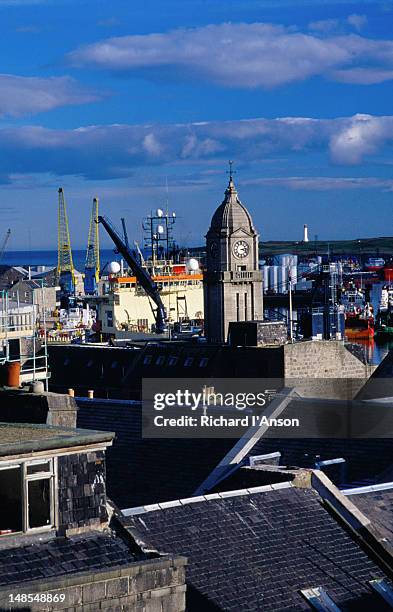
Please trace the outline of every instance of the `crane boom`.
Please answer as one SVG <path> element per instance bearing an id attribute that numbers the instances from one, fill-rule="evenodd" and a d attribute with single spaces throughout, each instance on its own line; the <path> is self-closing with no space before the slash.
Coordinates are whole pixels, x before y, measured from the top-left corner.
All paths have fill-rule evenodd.
<path id="1" fill-rule="evenodd" d="M 127 230 L 125 220 L 125 218 L 121 218 L 122 227 L 123 231 L 124 242 L 127 247 L 129 247 L 129 243 Z"/>
<path id="2" fill-rule="evenodd" d="M 58 192 L 58 260 L 57 273 L 60 285 L 64 293 L 69 295 L 75 293 L 75 289 L 76 285 L 75 280 L 75 272 L 73 262 L 68 221 L 65 198 L 63 189 L 59 187 Z"/>
<path id="3" fill-rule="evenodd" d="M 92 208 L 90 220 L 85 266 L 84 289 L 86 295 L 97 295 L 100 270 L 99 234 L 98 213 L 98 198 L 94 198 Z"/>
<path id="4" fill-rule="evenodd" d="M 137 261 L 132 252 L 108 218 L 99 215 L 98 220 L 103 226 L 110 237 L 119 253 L 123 256 L 125 260 L 133 272 L 141 286 L 152 300 L 156 304 L 157 308 L 154 314 L 156 321 L 156 333 L 162 333 L 165 331 L 166 313 L 164 305 L 162 301 L 156 284 L 148 273 Z"/>

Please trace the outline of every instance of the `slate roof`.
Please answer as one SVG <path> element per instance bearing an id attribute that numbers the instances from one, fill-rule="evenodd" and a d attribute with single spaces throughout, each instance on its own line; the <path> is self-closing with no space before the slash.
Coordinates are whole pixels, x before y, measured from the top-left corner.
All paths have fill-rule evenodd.
<path id="1" fill-rule="evenodd" d="M 29 288 L 32 290 L 38 289 L 42 289 L 42 284 L 37 281 L 38 280 L 30 279 L 23 279 L 19 281 L 13 286 L 13 290 L 17 290 L 21 287 L 26 288 L 24 287 Z"/>
<path id="2" fill-rule="evenodd" d="M 0 548 L 0 586 L 24 583 L 36 579 L 61 576 L 83 571 L 107 569 L 119 565 L 126 565 L 138 560 L 121 538 L 106 534 L 94 532 L 90 535 L 76 536 L 69 539 L 63 538 L 58 538 L 45 542 L 11 548 Z"/>
<path id="3" fill-rule="evenodd" d="M 121 509 L 175 498 L 191 496 L 197 488 L 232 447 L 236 440 L 194 439 L 142 439 L 141 429 L 142 425 L 141 407 L 138 403 L 97 400 L 83 400 L 78 398 L 77 426 L 81 428 L 92 428 L 103 431 L 116 431 L 116 436 L 113 445 L 106 453 L 107 467 L 107 487 L 108 495 Z"/>
<path id="4" fill-rule="evenodd" d="M 299 489 L 285 483 L 267 491 L 233 492 L 229 494 L 215 494 L 201 498 L 151 508 L 125 518 L 124 524 L 146 547 L 169 553 L 184 554 L 188 559 L 187 574 L 187 610 L 194 612 L 213 610 L 278 612 L 284 610 L 292 612 L 311 609 L 299 593 L 299 589 L 322 586 L 341 609 L 376 611 L 386 608 L 371 591 L 367 581 L 384 575 L 377 565 L 366 555 L 321 504 L 317 493 L 311 489 Z"/>
<path id="5" fill-rule="evenodd" d="M 89 400 L 78 398 L 79 411 L 77 417 L 77 427 L 111 432 L 115 430 L 116 436 L 113 445 L 107 452 L 108 494 L 121 509 L 184 497 L 192 496 L 236 443 L 237 439 L 142 439 L 141 428 L 141 405 L 135 402 L 108 400 Z M 248 452 L 248 457 L 277 451 L 281 452 L 280 465 L 315 468 L 316 461 L 341 457 L 346 459 L 346 465 L 333 466 L 325 471 L 336 484 L 344 487 L 383 481 L 384 473 L 392 464 L 393 440 L 389 439 L 271 439 L 268 431 Z M 283 414 L 287 415 L 286 408 Z"/>
<path id="6" fill-rule="evenodd" d="M 372 488 L 359 489 L 346 493 L 351 502 L 357 506 L 374 524 L 388 542 L 393 546 L 393 482 L 386 485 L 378 485 Z"/>
<path id="7" fill-rule="evenodd" d="M 281 437 L 281 432 L 276 428 L 269 428 L 248 453 L 250 457 L 275 452 L 281 452 L 280 465 L 307 468 L 315 468 L 317 462 L 324 461 L 330 459 L 345 458 L 345 464 L 322 468 L 333 481 L 337 485 L 345 487 L 386 481 L 385 472 L 388 473 L 393 464 L 393 438 L 348 438 L 344 437 L 326 438 L 322 437 L 304 438 Z M 359 412 L 372 411 L 372 405 L 365 402 L 350 403 L 347 407 L 345 402 L 294 398 L 284 408 L 279 417 L 288 418 L 300 418 L 303 426 L 306 421 L 307 412 L 311 415 L 310 422 L 318 420 L 318 411 L 322 414 L 326 405 L 334 416 L 335 411 L 348 408 L 348 414 Z M 353 419 L 355 427 L 359 420 Z"/>
<path id="8" fill-rule="evenodd" d="M 207 384 L 211 378 L 259 378 L 263 377 L 283 378 L 283 347 L 260 348 L 254 347 L 232 347 L 225 345 L 196 344 L 177 342 L 157 344 L 147 344 L 139 349 L 120 347 L 100 347 L 77 345 L 49 345 L 48 350 L 51 373 L 50 390 L 57 392 L 65 392 L 71 387 L 75 389 L 76 395 L 87 396 L 87 389 L 94 389 L 97 397 L 125 398 L 140 399 L 142 379 L 166 377 L 171 378 L 206 378 Z"/>
<path id="9" fill-rule="evenodd" d="M 327 438 L 311 439 L 274 439 L 267 437 L 262 437 L 254 446 L 247 456 L 255 456 L 278 451 L 281 452 L 280 465 L 286 466 L 308 468 L 316 468 L 316 462 L 332 459 L 345 458 L 345 465 L 338 465 L 323 469 L 337 486 L 353 486 L 383 482 L 389 476 L 384 476 L 393 463 L 393 439 L 331 439 Z"/>

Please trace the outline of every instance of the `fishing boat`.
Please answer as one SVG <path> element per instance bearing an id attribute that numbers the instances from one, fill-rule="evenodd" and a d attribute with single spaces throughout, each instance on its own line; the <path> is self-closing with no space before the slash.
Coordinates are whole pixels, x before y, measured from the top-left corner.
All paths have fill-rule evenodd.
<path id="1" fill-rule="evenodd" d="M 371 305 L 366 302 L 365 293 L 363 289 L 352 286 L 343 291 L 341 297 L 341 303 L 345 310 L 345 335 L 349 340 L 364 339 L 369 339 L 373 338 L 375 333 L 373 309 Z"/>
<path id="2" fill-rule="evenodd" d="M 375 333 L 374 317 L 372 307 L 370 304 L 366 304 L 364 308 L 355 307 L 351 310 L 345 312 L 345 335 L 349 340 L 364 339 L 370 339 L 374 337 Z"/>

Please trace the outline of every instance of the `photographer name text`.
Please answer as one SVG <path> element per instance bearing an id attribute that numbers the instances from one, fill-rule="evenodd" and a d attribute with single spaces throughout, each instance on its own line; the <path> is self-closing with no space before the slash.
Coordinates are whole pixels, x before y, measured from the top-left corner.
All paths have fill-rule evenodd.
<path id="1" fill-rule="evenodd" d="M 244 415 L 240 417 L 229 417 L 222 415 L 217 416 L 209 415 L 195 415 L 197 416 L 184 415 L 177 417 L 166 417 L 163 415 L 156 415 L 154 418 L 154 427 L 184 428 L 193 427 L 205 427 L 209 428 L 222 427 L 254 427 L 258 426 L 277 427 L 300 427 L 300 421 L 296 418 L 275 418 L 264 415 Z"/>

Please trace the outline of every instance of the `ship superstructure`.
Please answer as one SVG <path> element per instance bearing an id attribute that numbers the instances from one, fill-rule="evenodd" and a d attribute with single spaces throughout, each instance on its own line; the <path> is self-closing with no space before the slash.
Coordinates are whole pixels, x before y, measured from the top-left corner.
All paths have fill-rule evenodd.
<path id="1" fill-rule="evenodd" d="M 203 273 L 197 260 L 189 257 L 177 247 L 173 237 L 173 230 L 176 220 L 175 214 L 158 209 L 143 221 L 144 239 L 143 251 L 136 242 L 132 257 L 139 269 L 147 275 L 155 286 L 165 311 L 166 330 L 170 333 L 174 326 L 179 330 L 179 324 L 186 329 L 202 329 L 203 315 Z M 113 261 L 108 267 L 108 277 L 102 285 L 102 295 L 95 299 L 98 317 L 103 337 L 125 337 L 131 332 L 146 333 L 156 331 L 156 303 L 133 269 L 127 269 Z M 130 248 L 126 231 L 122 242 L 126 248 Z"/>

